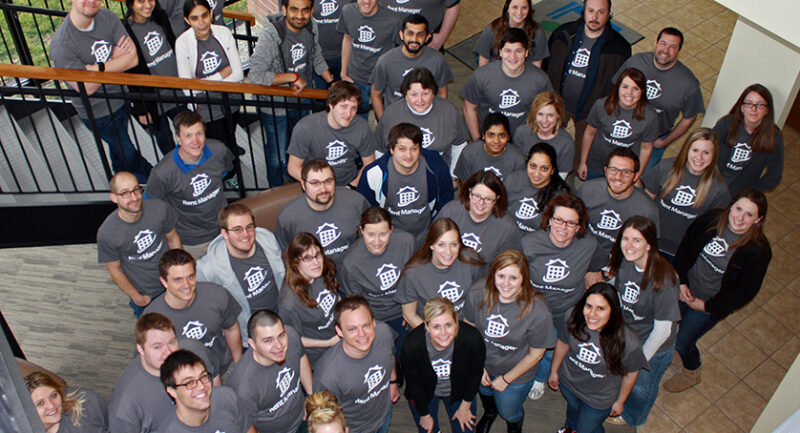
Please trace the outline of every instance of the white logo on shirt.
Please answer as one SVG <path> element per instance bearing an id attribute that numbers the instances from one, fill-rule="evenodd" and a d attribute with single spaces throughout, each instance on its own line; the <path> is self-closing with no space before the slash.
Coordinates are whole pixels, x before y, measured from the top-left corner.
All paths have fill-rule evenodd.
<path id="1" fill-rule="evenodd" d="M 140 254 L 149 248 L 155 241 L 156 237 L 153 231 L 148 229 L 140 231 L 135 237 L 134 242 L 137 247 L 137 254 Z"/>
<path id="2" fill-rule="evenodd" d="M 621 297 L 622 301 L 631 304 L 637 303 L 640 293 L 640 287 L 636 283 L 632 281 L 627 281 L 625 285 L 623 293 Z"/>
<path id="3" fill-rule="evenodd" d="M 277 375 L 276 380 L 276 387 L 280 392 L 280 397 L 283 397 L 288 390 L 295 375 L 294 370 L 287 366 L 282 369 Z"/>
<path id="4" fill-rule="evenodd" d="M 629 122 L 621 119 L 616 121 L 612 124 L 613 127 L 610 136 L 615 138 L 622 139 L 626 138 L 632 135 L 633 130 Z"/>
<path id="5" fill-rule="evenodd" d="M 499 108 L 504 109 L 512 107 L 516 105 L 520 102 L 520 98 L 519 94 L 516 90 L 512 89 L 506 89 L 500 93 L 501 99 L 500 103 L 498 106 Z"/>
<path id="6" fill-rule="evenodd" d="M 321 16 L 325 17 L 330 15 L 334 13 L 338 10 L 338 5 L 336 0 L 321 0 L 320 2 L 321 12 Z"/>
<path id="7" fill-rule="evenodd" d="M 297 43 L 292 45 L 290 49 L 290 53 L 292 58 L 292 63 L 295 64 L 305 56 L 306 52 L 305 48 L 303 43 Z"/>
<path id="8" fill-rule="evenodd" d="M 455 304 L 459 300 L 463 294 L 463 292 L 460 288 L 461 286 L 457 283 L 453 281 L 444 281 L 439 287 L 437 293 L 442 296 L 446 298 Z"/>
<path id="9" fill-rule="evenodd" d="M 534 218 L 538 215 L 538 207 L 534 198 L 530 197 L 526 197 L 519 200 L 520 205 L 518 209 L 515 214 L 517 218 L 526 220 Z"/>
<path id="10" fill-rule="evenodd" d="M 244 278 L 247 283 L 248 287 L 248 292 L 252 292 L 257 289 L 260 285 L 266 278 L 266 272 L 264 268 L 259 266 L 252 267 L 245 273 Z"/>
<path id="11" fill-rule="evenodd" d="M 317 302 L 318 306 L 323 312 L 326 317 L 328 316 L 335 303 L 335 298 L 328 289 L 323 289 L 318 295 L 315 301 Z"/>
<path id="12" fill-rule="evenodd" d="M 203 193 L 208 187 L 211 183 L 210 177 L 206 173 L 201 173 L 192 177 L 190 181 L 193 191 L 193 196 L 197 197 Z"/>
<path id="13" fill-rule="evenodd" d="M 163 45 L 163 38 L 158 31 L 150 31 L 143 39 L 143 44 L 147 47 L 149 55 L 152 56 L 156 54 Z"/>
<path id="14" fill-rule="evenodd" d="M 487 323 L 486 328 L 484 332 L 488 337 L 493 338 L 501 338 L 507 335 L 510 331 L 507 319 L 503 316 L 499 314 L 492 314 L 487 319 Z"/>
<path id="15" fill-rule="evenodd" d="M 220 66 L 221 62 L 219 56 L 216 52 L 211 51 L 207 51 L 200 57 L 200 61 L 203 66 L 203 75 L 209 75 L 213 73 Z"/>
<path id="16" fill-rule="evenodd" d="M 435 140 L 435 136 L 431 130 L 427 128 L 420 128 L 420 129 L 423 134 L 422 147 L 424 148 L 428 148 Z"/>
<path id="17" fill-rule="evenodd" d="M 599 364 L 601 360 L 600 348 L 590 342 L 578 344 L 579 350 L 577 355 L 577 359 L 585 363 L 590 364 Z"/>
<path id="18" fill-rule="evenodd" d="M 93 43 L 91 49 L 91 54 L 95 59 L 97 63 L 106 62 L 109 58 L 111 54 L 111 45 L 108 41 L 100 40 Z"/>
<path id="19" fill-rule="evenodd" d="M 462 243 L 466 246 L 473 249 L 477 252 L 481 252 L 482 248 L 482 244 L 480 238 L 477 234 L 471 232 L 467 232 L 462 235 Z"/>
<path id="20" fill-rule="evenodd" d="M 729 246 L 726 241 L 722 238 L 715 236 L 710 242 L 706 244 L 703 250 L 707 254 L 716 257 L 723 257 L 728 250 Z"/>
<path id="21" fill-rule="evenodd" d="M 503 177 L 501 172 L 500 171 L 500 170 L 493 166 L 487 166 L 489 167 L 484 167 L 484 172 L 490 171 L 494 173 L 500 180 L 503 180 Z"/>
<path id="22" fill-rule="evenodd" d="M 688 185 L 682 185 L 682 186 L 675 188 L 675 194 L 670 202 L 678 206 L 690 206 L 694 204 L 696 199 L 696 191 Z"/>
<path id="23" fill-rule="evenodd" d="M 646 90 L 646 95 L 648 100 L 658 99 L 662 94 L 662 87 L 658 81 L 654 80 L 647 80 L 646 85 L 647 89 Z"/>
<path id="24" fill-rule="evenodd" d="M 731 162 L 737 163 L 747 161 L 751 159 L 752 148 L 746 143 L 738 143 L 734 148 L 733 154 L 731 156 Z"/>
<path id="25" fill-rule="evenodd" d="M 367 43 L 372 41 L 376 38 L 376 34 L 374 30 L 370 26 L 366 25 L 359 26 L 359 34 L 358 41 L 362 43 Z"/>
<path id="26" fill-rule="evenodd" d="M 409 68 L 405 70 L 402 75 L 404 77 L 413 70 L 413 68 Z"/>
<path id="27" fill-rule="evenodd" d="M 367 393 L 370 393 L 383 379 L 385 375 L 385 369 L 379 365 L 374 366 L 369 368 L 364 376 L 364 382 L 368 386 Z"/>
<path id="28" fill-rule="evenodd" d="M 391 263 L 384 263 L 378 268 L 375 276 L 379 278 L 381 285 L 380 287 L 382 291 L 387 290 L 393 286 L 399 277 L 399 273 L 396 266 Z"/>
<path id="29" fill-rule="evenodd" d="M 551 283 L 563 280 L 565 278 L 569 275 L 570 270 L 568 265 L 565 260 L 558 258 L 560 259 L 551 259 L 545 264 L 546 268 L 545 274 L 542 278 L 544 282 Z"/>
<path id="30" fill-rule="evenodd" d="M 326 160 L 331 161 L 338 159 L 346 153 L 347 149 L 347 145 L 343 142 L 339 140 L 334 140 L 326 146 L 327 151 Z"/>
<path id="31" fill-rule="evenodd" d="M 318 227 L 316 233 L 316 234 L 323 248 L 329 245 L 341 236 L 341 233 L 338 228 L 334 223 L 324 223 Z"/>
<path id="32" fill-rule="evenodd" d="M 398 207 L 404 207 L 415 202 L 419 199 L 420 195 L 416 188 L 412 186 L 405 186 L 397 191 L 398 201 Z"/>
<path id="33" fill-rule="evenodd" d="M 590 50 L 585 48 L 581 48 L 577 50 L 577 51 L 572 63 L 572 66 L 576 68 L 582 68 L 588 66 L 589 60 L 591 54 Z"/>
<path id="34" fill-rule="evenodd" d="M 208 0 L 209 6 L 210 6 L 212 11 L 216 8 L 217 2 L 216 0 Z"/>
<path id="35" fill-rule="evenodd" d="M 613 210 L 606 209 L 601 212 L 601 217 L 596 227 L 599 229 L 608 230 L 616 230 L 620 228 L 622 224 L 622 221 L 619 214 Z"/>
<path id="36" fill-rule="evenodd" d="M 182 335 L 188 338 L 196 340 L 200 340 L 205 336 L 207 332 L 207 328 L 202 322 L 198 321 L 189 321 L 182 329 Z"/>
<path id="37" fill-rule="evenodd" d="M 444 359 L 438 359 L 431 362 L 431 365 L 438 379 L 445 380 L 450 378 L 451 366 L 451 361 Z"/>

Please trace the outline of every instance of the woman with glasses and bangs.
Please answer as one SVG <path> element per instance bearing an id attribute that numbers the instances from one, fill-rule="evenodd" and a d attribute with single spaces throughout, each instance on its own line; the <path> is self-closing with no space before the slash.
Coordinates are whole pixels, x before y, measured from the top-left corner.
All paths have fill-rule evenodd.
<path id="1" fill-rule="evenodd" d="M 312 368 L 327 349 L 339 341 L 334 325 L 333 307 L 340 298 L 335 266 L 332 260 L 326 257 L 320 243 L 314 235 L 306 232 L 300 232 L 291 239 L 284 254 L 284 260 L 286 267 L 286 276 L 280 292 L 278 303 L 279 313 L 285 325 L 292 326 L 300 333 L 302 342 L 307 351 Z"/>
<path id="2" fill-rule="evenodd" d="M 543 294 L 547 300 L 553 315 L 551 332 L 555 333 L 558 324 L 581 297 L 585 288 L 584 276 L 588 269 L 597 245 L 596 239 L 592 235 L 586 236 L 589 217 L 586 207 L 581 199 L 573 195 L 561 194 L 552 199 L 547 205 L 542 218 L 539 230 L 524 236 L 521 241 L 522 250 L 528 261 L 530 278 L 533 287 Z M 552 361 L 553 350 L 549 349 L 545 354 L 540 363 L 529 398 L 536 400 L 542 397 Z"/>
<path id="3" fill-rule="evenodd" d="M 488 262 L 492 262 L 499 252 L 509 249 L 519 249 L 519 234 L 513 219 L 507 214 L 508 200 L 507 192 L 500 178 L 494 172 L 481 170 L 474 173 L 461 185 L 459 192 L 459 201 L 452 201 L 443 207 L 436 219 L 451 218 L 461 229 L 461 239 L 464 245 L 473 249 L 477 252 Z"/>
<path id="4" fill-rule="evenodd" d="M 774 123 L 774 111 L 772 95 L 766 87 L 760 84 L 754 84 L 746 87 L 728 114 L 720 119 L 713 128 L 720 138 L 720 149 L 717 164 L 720 172 L 727 183 L 731 195 L 735 195 L 747 188 L 754 188 L 762 192 L 773 189 L 781 182 L 784 163 L 784 143 L 779 129 Z"/>

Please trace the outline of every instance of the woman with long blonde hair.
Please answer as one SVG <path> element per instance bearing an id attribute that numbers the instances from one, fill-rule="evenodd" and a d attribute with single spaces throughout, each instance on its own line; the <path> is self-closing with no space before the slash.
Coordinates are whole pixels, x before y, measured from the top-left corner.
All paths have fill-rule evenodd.
<path id="1" fill-rule="evenodd" d="M 92 390 L 69 387 L 57 381 L 51 375 L 41 372 L 34 372 L 27 375 L 24 379 L 37 413 L 47 433 L 104 433 L 108 431 L 108 406 L 106 400 Z"/>

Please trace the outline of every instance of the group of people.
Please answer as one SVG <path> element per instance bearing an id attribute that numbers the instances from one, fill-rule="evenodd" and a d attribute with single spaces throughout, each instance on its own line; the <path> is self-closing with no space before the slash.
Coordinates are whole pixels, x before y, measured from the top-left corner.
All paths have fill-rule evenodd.
<path id="1" fill-rule="evenodd" d="M 154 126 L 164 158 L 153 168 L 124 145 L 110 146 L 116 174 L 109 181 L 111 199 L 117 206 L 98 230 L 98 256 L 136 314 L 136 356 L 119 378 L 108 405 L 96 394 L 33 375 L 26 380 L 47 431 L 155 431 L 386 432 L 402 387 L 420 432 L 439 432 L 438 405 L 443 402 L 453 431 L 487 432 L 499 415 L 510 433 L 522 431 L 525 398 L 540 399 L 547 386 L 562 393 L 569 406 L 561 432 L 601 432 L 603 421 L 643 425 L 656 398 L 661 379 L 677 349 L 685 369 L 664 383 L 665 390 L 678 393 L 700 382 L 699 338 L 758 293 L 772 254 L 763 230 L 768 205 L 763 193 L 781 182 L 784 144 L 774 123 L 771 92 L 759 84 L 747 87 L 731 110 L 712 128 L 689 129 L 705 108 L 697 79 L 678 59 L 684 35 L 671 26 L 660 31 L 653 51 L 630 57 L 630 46 L 609 24 L 611 0 L 585 0 L 582 18 L 555 29 L 548 42 L 528 0 L 506 0 L 501 16 L 486 27 L 475 48 L 480 66 L 462 88 L 463 115 L 445 98 L 452 74 L 438 49 L 456 21 L 458 1 L 381 2 L 365 0 L 345 5 L 307 0 L 283 0 L 279 15 L 268 18 L 251 61 L 250 82 L 291 86 L 298 93 L 317 78 L 330 83 L 325 111 L 311 114 L 292 109 L 264 113 L 270 185 L 296 179 L 304 191 L 280 212 L 273 232 L 257 225 L 252 211 L 240 203 L 227 204 L 222 189 L 237 156 L 224 133 L 228 119 L 208 107 L 133 105 L 140 122 Z M 182 8 L 187 30 L 166 5 L 150 0 L 130 0 L 124 28 L 106 36 L 116 42 L 107 59 L 72 56 L 64 66 L 117 72 L 145 64 L 153 74 L 165 74 L 171 57 L 180 76 L 240 82 L 242 68 L 229 30 L 217 24 L 216 8 L 202 0 L 188 0 Z M 97 32 L 120 24 L 91 0 L 77 1 L 53 40 L 56 66 Z M 129 108 L 102 103 L 108 116 L 95 114 L 95 128 L 127 118 Z M 664 149 L 686 134 L 676 158 L 661 159 Z M 375 132 L 362 116 L 370 104 L 378 121 Z M 564 180 L 570 171 L 584 182 L 576 191 Z M 161 28 L 167 45 L 146 43 Z M 576 125 L 574 139 L 564 128 L 570 120 Z"/>

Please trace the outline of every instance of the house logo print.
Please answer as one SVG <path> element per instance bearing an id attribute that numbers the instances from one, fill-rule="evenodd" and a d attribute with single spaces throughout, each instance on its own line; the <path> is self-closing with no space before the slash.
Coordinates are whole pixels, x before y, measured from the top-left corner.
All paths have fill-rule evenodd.
<path id="1" fill-rule="evenodd" d="M 612 125 L 612 131 L 610 134 L 610 136 L 615 138 L 622 139 L 626 138 L 632 135 L 632 128 L 629 122 L 621 119 L 616 121 Z"/>
<path id="2" fill-rule="evenodd" d="M 200 61 L 203 66 L 203 75 L 211 75 L 219 67 L 220 63 L 219 55 L 212 51 L 207 51 L 200 57 Z"/>
<path id="3" fill-rule="evenodd" d="M 706 244 L 703 250 L 707 254 L 714 257 L 723 257 L 728 250 L 729 247 L 726 241 L 722 238 L 715 236 L 710 242 Z"/>
<path id="4" fill-rule="evenodd" d="M 105 62 L 109 59 L 111 52 L 111 46 L 109 42 L 102 40 L 100 40 L 93 43 L 91 47 L 91 54 L 95 59 L 97 63 Z"/>
<path id="5" fill-rule="evenodd" d="M 420 128 L 420 129 L 423 134 L 422 147 L 424 148 L 428 148 L 435 140 L 435 136 L 431 130 L 427 128 Z"/>
<path id="6" fill-rule="evenodd" d="M 316 234 L 323 248 L 326 247 L 336 240 L 341 236 L 341 233 L 336 225 L 332 223 L 324 223 L 317 228 Z"/>
<path id="7" fill-rule="evenodd" d="M 520 101 L 519 93 L 513 89 L 504 89 L 500 94 L 501 100 L 498 106 L 500 109 L 504 109 L 512 107 L 518 104 Z"/>
<path id="8" fill-rule="evenodd" d="M 212 11 L 216 8 L 217 2 L 216 0 L 208 0 L 209 6 L 210 6 Z"/>
<path id="9" fill-rule="evenodd" d="M 576 68 L 582 68 L 588 66 L 589 60 L 591 53 L 588 49 L 584 48 L 579 48 L 576 53 L 572 63 L 572 66 Z"/>
<path id="10" fill-rule="evenodd" d="M 190 183 L 192 187 L 194 197 L 197 197 L 203 193 L 207 189 L 211 182 L 211 181 L 208 175 L 204 173 L 200 173 L 191 178 Z"/>
<path id="11" fill-rule="evenodd" d="M 493 166 L 487 166 L 489 167 L 484 167 L 484 172 L 490 171 L 494 173 L 500 180 L 503 180 L 503 177 L 501 172 L 500 171 L 500 170 Z"/>
<path id="12" fill-rule="evenodd" d="M 487 323 L 486 328 L 484 332 L 488 337 L 493 338 L 501 338 L 507 335 L 510 331 L 507 319 L 503 316 L 499 314 L 492 314 L 487 319 Z"/>
<path id="13" fill-rule="evenodd" d="M 334 13 L 338 10 L 338 4 L 336 0 L 322 0 L 320 3 L 321 11 L 321 15 L 324 17 L 328 16 Z"/>
<path id="14" fill-rule="evenodd" d="M 662 94 L 662 88 L 659 82 L 655 80 L 647 80 L 646 85 L 646 95 L 648 100 L 658 99 Z"/>
<path id="15" fill-rule="evenodd" d="M 373 41 L 376 37 L 376 33 L 371 27 L 366 25 L 359 26 L 359 34 L 358 41 L 362 43 L 367 43 Z"/>
<path id="16" fill-rule="evenodd" d="M 601 212 L 601 216 L 600 220 L 597 225 L 597 229 L 610 230 L 616 230 L 620 228 L 622 224 L 622 221 L 619 214 L 613 210 L 606 209 Z"/>
<path id="17" fill-rule="evenodd" d="M 438 379 L 449 379 L 451 371 L 451 361 L 444 359 L 438 359 L 431 362 L 431 365 Z"/>
<path id="18" fill-rule="evenodd" d="M 480 238 L 477 234 L 471 232 L 467 232 L 462 235 L 462 243 L 466 246 L 473 249 L 477 252 L 482 252 L 482 244 Z"/>
<path id="19" fill-rule="evenodd" d="M 318 295 L 316 299 L 319 308 L 321 308 L 325 316 L 328 317 L 330 312 L 333 307 L 335 303 L 335 298 L 328 289 L 323 289 Z"/>
<path id="20" fill-rule="evenodd" d="M 526 220 L 534 218 L 538 215 L 538 208 L 535 199 L 531 197 L 526 197 L 519 200 L 519 207 L 515 214 L 517 218 Z"/>
<path id="21" fill-rule="evenodd" d="M 562 280 L 569 275 L 569 267 L 566 262 L 562 259 L 558 258 L 559 259 L 550 259 L 545 265 L 546 269 L 545 274 L 542 278 L 544 282 L 551 283 L 557 282 Z"/>
<path id="22" fill-rule="evenodd" d="M 390 263 L 385 263 L 378 268 L 375 276 L 379 278 L 380 284 L 380 288 L 383 292 L 391 288 L 399 278 L 399 274 L 397 266 Z"/>
<path id="23" fill-rule="evenodd" d="M 370 393 L 376 386 L 380 384 L 383 379 L 385 375 L 384 369 L 380 365 L 376 365 L 369 368 L 364 376 L 364 382 L 367 386 L 367 393 Z"/>
<path id="24" fill-rule="evenodd" d="M 343 141 L 339 140 L 334 140 L 326 146 L 327 151 L 326 160 L 329 161 L 333 161 L 342 157 L 345 153 L 347 149 L 346 145 Z"/>
<path id="25" fill-rule="evenodd" d="M 203 323 L 199 321 L 189 321 L 182 329 L 182 335 L 190 339 L 199 340 L 203 338 L 207 334 L 207 329 Z"/>
<path id="26" fill-rule="evenodd" d="M 751 159 L 752 148 L 746 143 L 738 143 L 734 148 L 733 153 L 731 157 L 731 162 L 737 163 L 747 161 Z"/>
<path id="27" fill-rule="evenodd" d="M 143 39 L 143 44 L 147 47 L 149 55 L 154 56 L 159 50 L 163 44 L 163 38 L 159 32 L 155 31 L 150 31 Z"/>
<path id="28" fill-rule="evenodd" d="M 248 292 L 252 292 L 256 290 L 261 284 L 265 279 L 266 273 L 263 267 L 258 266 L 254 266 L 249 269 L 244 275 L 244 279 L 247 283 L 248 288 Z"/>
<path id="29" fill-rule="evenodd" d="M 303 43 L 297 43 L 291 46 L 290 51 L 292 59 L 292 63 L 295 64 L 305 56 L 306 51 L 304 47 Z"/>
<path id="30" fill-rule="evenodd" d="M 398 205 L 400 207 L 404 207 L 415 202 L 419 199 L 420 195 L 416 188 L 412 186 L 405 186 L 397 191 Z"/>
<path id="31" fill-rule="evenodd" d="M 678 206 L 690 206 L 694 204 L 696 199 L 696 191 L 688 185 L 682 185 L 682 186 L 675 188 L 675 196 L 671 199 L 671 203 Z"/>
<path id="32" fill-rule="evenodd" d="M 414 69 L 413 68 L 409 68 L 405 70 L 402 75 L 404 77 L 410 72 Z"/>
<path id="33" fill-rule="evenodd" d="M 637 303 L 640 293 L 640 287 L 636 283 L 632 281 L 625 282 L 625 284 L 623 293 L 621 297 L 622 301 L 629 304 L 633 304 Z"/>
<path id="34" fill-rule="evenodd" d="M 579 346 L 579 351 L 577 355 L 578 360 L 588 364 L 599 364 L 601 360 L 601 356 L 599 347 L 592 343 L 588 342 L 577 345 Z"/>
<path id="35" fill-rule="evenodd" d="M 460 289 L 460 285 L 453 281 L 444 281 L 439 287 L 437 293 L 442 296 L 454 303 L 460 299 L 463 293 Z"/>
<path id="36" fill-rule="evenodd" d="M 292 381 L 295 376 L 294 370 L 287 366 L 282 369 L 278 374 L 276 378 L 276 387 L 280 392 L 280 396 L 283 397 L 285 393 L 289 390 Z"/>
<path id="37" fill-rule="evenodd" d="M 148 229 L 140 231 L 135 237 L 134 242 L 137 247 L 137 254 L 140 254 L 148 249 L 155 241 L 155 235 L 153 231 Z"/>

